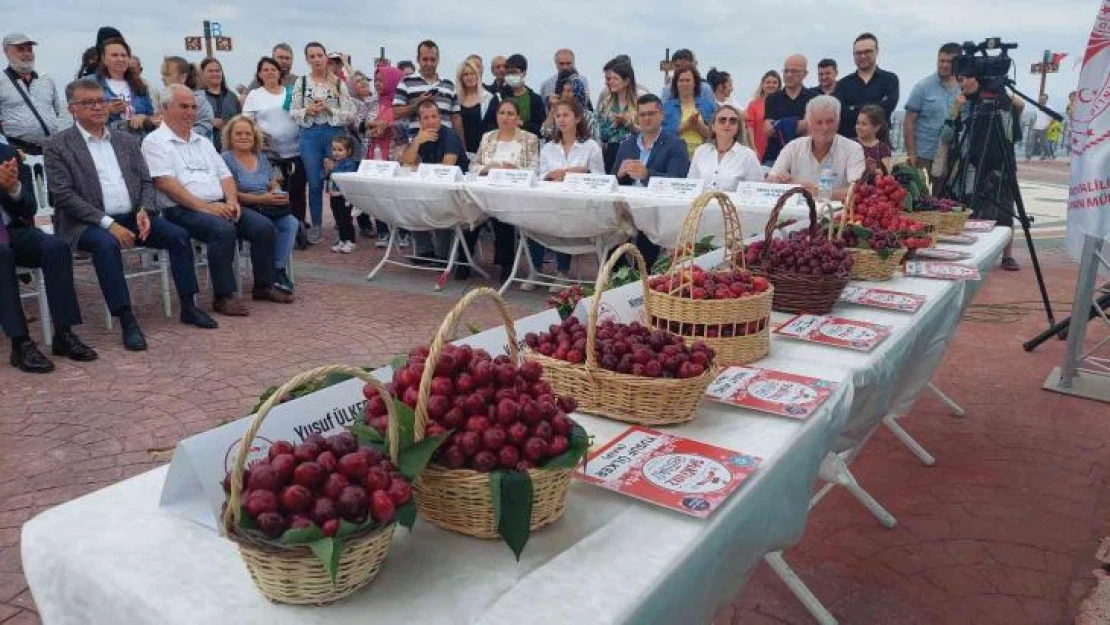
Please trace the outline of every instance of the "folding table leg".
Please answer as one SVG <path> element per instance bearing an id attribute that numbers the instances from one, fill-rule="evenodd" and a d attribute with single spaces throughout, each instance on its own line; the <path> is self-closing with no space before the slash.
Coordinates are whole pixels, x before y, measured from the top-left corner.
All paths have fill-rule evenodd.
<path id="1" fill-rule="evenodd" d="M 896 526 L 897 522 L 894 516 L 887 511 L 868 493 L 858 483 L 838 454 L 829 451 L 821 465 L 819 473 L 821 479 L 844 487 L 864 505 L 885 527 L 892 528 Z"/>
<path id="2" fill-rule="evenodd" d="M 168 257 L 167 253 L 159 253 L 158 258 L 163 305 L 164 313 L 167 318 L 172 317 L 172 303 L 170 297 L 170 273 Z"/>
<path id="3" fill-rule="evenodd" d="M 460 226 L 455 226 L 455 234 L 456 238 L 459 243 L 464 255 L 466 263 L 474 271 L 486 279 L 490 277 L 475 260 L 475 254 L 472 254 L 469 246 L 466 242 L 464 234 Z"/>
<path id="4" fill-rule="evenodd" d="M 964 409 L 947 395 L 937 388 L 931 381 L 928 385 L 928 389 L 934 393 L 942 403 L 943 403 L 952 411 L 955 416 L 963 417 L 966 413 Z"/>
<path id="5" fill-rule="evenodd" d="M 376 275 L 388 261 L 394 249 L 394 245 L 397 237 L 397 227 L 392 227 L 390 230 L 390 234 L 384 255 L 368 274 L 365 279 L 368 281 L 372 281 Z"/>
<path id="6" fill-rule="evenodd" d="M 898 415 L 888 414 L 881 419 L 883 423 L 921 462 L 927 466 L 933 466 L 936 459 L 897 422 Z"/>
<path id="7" fill-rule="evenodd" d="M 33 269 L 33 278 L 36 284 L 37 297 L 40 321 L 44 340 L 44 345 L 48 346 L 52 344 L 53 332 L 53 325 L 51 312 L 49 306 L 49 300 L 46 289 L 44 274 L 41 269 Z"/>
<path id="8" fill-rule="evenodd" d="M 521 256 L 528 258 L 524 239 L 518 232 L 516 238 L 516 252 L 514 256 L 513 264 L 508 278 L 498 291 L 498 295 L 503 295 L 509 288 L 513 282 L 518 280 L 517 275 L 520 268 L 521 260 Z M 525 262 L 530 262 L 530 259 Z"/>
<path id="9" fill-rule="evenodd" d="M 764 560 L 820 625 L 837 625 L 837 621 L 828 611 L 819 600 L 808 588 L 785 561 L 780 550 L 764 554 Z"/>
<path id="10" fill-rule="evenodd" d="M 457 261 L 456 258 L 461 239 L 460 230 L 456 226 L 453 236 L 451 247 L 448 253 L 448 261 L 447 265 L 436 281 L 435 291 L 441 291 L 445 285 Z"/>

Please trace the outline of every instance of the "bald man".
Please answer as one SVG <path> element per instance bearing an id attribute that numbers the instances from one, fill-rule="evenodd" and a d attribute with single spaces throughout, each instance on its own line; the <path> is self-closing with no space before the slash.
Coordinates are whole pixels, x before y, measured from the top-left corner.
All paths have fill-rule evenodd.
<path id="1" fill-rule="evenodd" d="M 792 54 L 785 59 L 782 72 L 783 89 L 767 97 L 765 105 L 765 131 L 768 137 L 767 147 L 764 153 L 764 164 L 773 164 L 785 144 L 796 138 L 808 134 L 805 117 L 807 104 L 814 94 L 803 85 L 808 72 L 808 63 L 806 57 L 800 54 Z"/>
<path id="2" fill-rule="evenodd" d="M 491 73 L 493 76 L 493 81 L 484 87 L 488 92 L 494 95 L 499 95 L 504 82 L 504 78 L 506 69 L 506 57 L 498 55 L 491 58 Z"/>

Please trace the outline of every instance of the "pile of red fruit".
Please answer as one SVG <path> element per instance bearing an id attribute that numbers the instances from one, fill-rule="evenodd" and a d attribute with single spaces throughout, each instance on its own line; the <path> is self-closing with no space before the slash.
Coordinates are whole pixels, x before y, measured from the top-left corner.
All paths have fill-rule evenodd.
<path id="1" fill-rule="evenodd" d="M 298 445 L 282 440 L 271 444 L 267 457 L 244 469 L 242 503 L 245 513 L 267 537 L 276 538 L 289 529 L 306 529 L 316 524 L 325 536 L 335 536 L 342 520 L 361 525 L 370 517 L 379 524 L 387 524 L 393 519 L 396 508 L 407 503 L 411 496 L 411 488 L 405 478 L 381 451 L 373 447 L 360 447 L 353 434 L 342 432 L 325 438 L 317 433 Z M 224 491 L 230 493 L 230 474 L 224 481 Z"/>
<path id="2" fill-rule="evenodd" d="M 961 204 L 954 200 L 946 198 L 939 198 L 929 195 L 923 195 L 914 202 L 913 211 L 935 211 L 944 213 L 951 212 L 963 208 Z"/>
<path id="3" fill-rule="evenodd" d="M 683 284 L 682 274 L 690 275 L 684 270 L 680 273 L 671 273 L 651 277 L 648 282 L 649 288 L 656 292 L 700 300 L 713 300 L 732 299 L 756 295 L 768 290 L 769 284 L 765 277 L 753 276 L 748 270 L 713 272 L 708 272 L 695 264 L 692 269 L 692 284 Z"/>
<path id="4" fill-rule="evenodd" d="M 714 350 L 703 342 L 695 342 L 691 347 L 685 344 L 682 337 L 662 330 L 654 330 L 637 322 L 626 324 L 607 320 L 600 323 L 597 329 L 595 351 L 596 361 L 601 368 L 619 373 L 651 378 L 693 378 L 704 374 L 713 362 Z M 583 362 L 586 346 L 587 328 L 573 315 L 558 325 L 551 325 L 548 332 L 527 334 L 524 339 L 529 348 L 545 356 L 577 364 Z"/>
<path id="5" fill-rule="evenodd" d="M 574 398 L 555 395 L 549 383 L 541 379 L 543 370 L 538 362 L 528 361 L 516 366 L 505 354 L 492 359 L 486 350 L 448 344 L 444 346 L 437 362 L 426 408 L 429 420 L 425 436 L 432 437 L 447 431 L 453 432 L 437 451 L 434 461 L 451 469 L 465 468 L 485 472 L 501 469 L 522 471 L 542 466 L 546 460 L 559 456 L 568 450 L 570 437 L 576 423 L 567 416 L 578 407 Z M 411 350 L 406 364 L 395 371 L 390 390 L 408 406 L 415 409 L 420 383 L 430 354 L 427 346 Z M 376 392 L 368 401 L 366 409 L 367 423 L 384 435 L 386 406 Z"/>
<path id="6" fill-rule="evenodd" d="M 823 234 L 812 237 L 805 231 L 796 231 L 783 238 L 772 239 L 770 252 L 766 264 L 762 258 L 766 241 L 757 241 L 747 247 L 746 258 L 748 266 L 757 267 L 767 272 L 776 271 L 813 275 L 846 276 L 850 274 L 853 261 L 851 255 L 846 251 L 844 242 L 839 240 L 831 240 Z"/>
<path id="7" fill-rule="evenodd" d="M 850 248 L 867 249 L 878 252 L 898 249 L 902 246 L 901 238 L 895 233 L 890 231 L 878 229 L 867 229 L 869 234 L 862 233 L 849 223 L 844 229 L 841 236 L 846 246 Z"/>

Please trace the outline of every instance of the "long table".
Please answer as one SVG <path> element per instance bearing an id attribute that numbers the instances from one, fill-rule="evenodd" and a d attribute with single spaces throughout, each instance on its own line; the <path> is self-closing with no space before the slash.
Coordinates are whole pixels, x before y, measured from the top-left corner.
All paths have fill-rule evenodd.
<path id="1" fill-rule="evenodd" d="M 552 526 L 534 534 L 519 564 L 502 543 L 465 538 L 420 522 L 411 534 L 399 530 L 383 571 L 370 587 L 339 604 L 316 609 L 273 605 L 255 591 L 232 543 L 203 527 L 157 508 L 165 468 L 157 469 L 44 512 L 23 526 L 23 568 L 45 624 L 75 623 L 363 623 L 691 623 L 708 622 L 715 608 L 730 600 L 763 554 L 782 549 L 800 540 L 820 463 L 851 424 L 860 397 L 893 395 L 875 389 L 899 378 L 900 368 L 933 343 L 920 340 L 928 331 L 950 336 L 956 326 L 938 321 L 951 306 L 959 307 L 966 291 L 964 284 L 899 277 L 884 287 L 930 295 L 929 304 L 915 315 L 886 314 L 855 307 L 838 307 L 838 315 L 893 324 L 893 334 L 871 354 L 849 354 L 842 350 L 772 338 L 771 354 L 758 365 L 839 382 L 834 395 L 804 423 L 703 401 L 695 421 L 669 429 L 676 434 L 763 457 L 763 464 L 717 512 L 707 520 L 697 520 L 576 482 L 572 484 L 566 516 Z M 600 446 L 624 430 L 624 424 L 586 415 L 575 415 Z M 979 239 L 972 262 L 985 266 L 1010 236 L 999 229 Z M 551 310 L 518 321 L 518 333 L 545 327 L 557 317 Z M 873 399 L 880 413 L 892 400 Z M 604 297 L 622 297 L 620 288 L 604 293 Z"/>

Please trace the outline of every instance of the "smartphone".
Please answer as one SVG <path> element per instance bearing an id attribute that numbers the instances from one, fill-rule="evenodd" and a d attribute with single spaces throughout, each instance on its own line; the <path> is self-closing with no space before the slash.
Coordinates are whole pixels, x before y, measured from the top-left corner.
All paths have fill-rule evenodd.
<path id="1" fill-rule="evenodd" d="M 272 191 L 272 194 L 277 195 L 288 195 L 288 194 L 285 190 L 277 189 L 279 190 Z"/>

